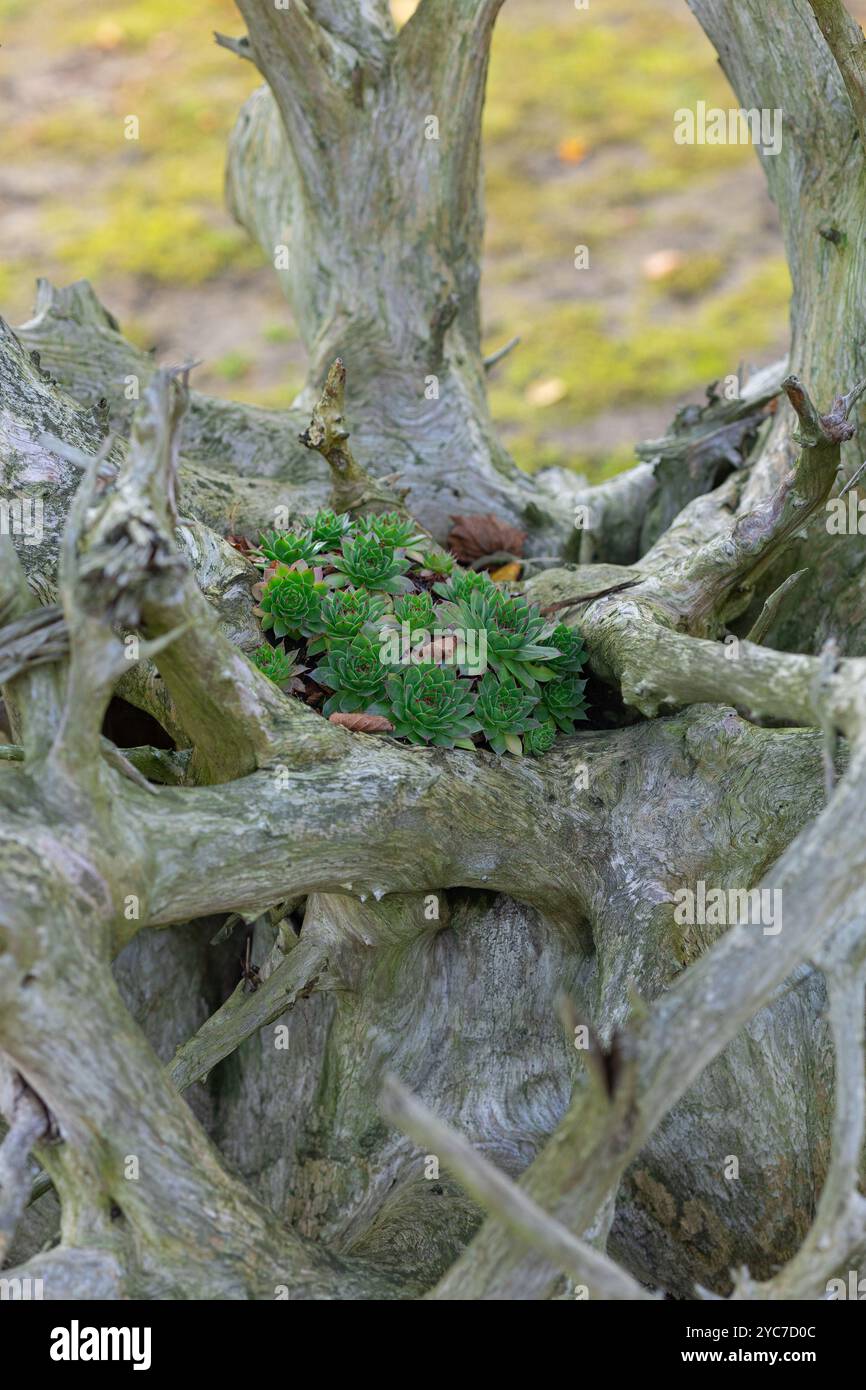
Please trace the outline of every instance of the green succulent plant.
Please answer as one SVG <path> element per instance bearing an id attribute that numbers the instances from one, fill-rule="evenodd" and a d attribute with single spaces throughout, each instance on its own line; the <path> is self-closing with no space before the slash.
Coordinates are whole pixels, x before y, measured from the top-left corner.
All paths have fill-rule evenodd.
<path id="1" fill-rule="evenodd" d="M 438 612 L 440 618 L 455 627 L 484 634 L 487 664 L 498 676 L 510 675 L 534 692 L 540 681 L 552 679 L 554 671 L 541 663 L 560 654 L 558 649 L 540 641 L 546 626 L 538 608 L 519 597 L 509 598 L 492 585 L 490 591 L 475 588 L 468 597 L 440 605 Z"/>
<path id="2" fill-rule="evenodd" d="M 259 550 L 268 561 L 282 563 L 289 567 L 302 560 L 309 564 L 313 563 L 323 548 L 323 544 L 314 540 L 309 534 L 304 534 L 294 530 L 281 532 L 273 531 L 261 534 L 259 545 Z"/>
<path id="3" fill-rule="evenodd" d="M 574 731 L 574 721 L 586 719 L 586 707 L 583 694 L 586 684 L 586 680 L 580 680 L 572 673 L 546 682 L 542 688 L 540 714 L 546 714 L 563 732 L 570 733 Z"/>
<path id="4" fill-rule="evenodd" d="M 487 572 L 464 569 L 395 511 L 351 521 L 349 514 L 323 509 L 287 531 L 263 533 L 259 547 L 266 567 L 259 612 L 264 630 L 304 641 L 302 658 L 319 660 L 312 677 L 330 693 L 322 708 L 323 715 L 365 713 L 384 715 L 393 723 L 395 736 L 416 744 L 473 749 L 479 733 L 495 753 L 540 756 L 551 748 L 559 730 L 573 732 L 575 721 L 585 718 L 584 680 L 578 678 L 587 656 L 579 633 L 562 624 L 546 624 L 538 608 L 494 582 Z M 255 665 L 281 688 L 304 695 L 306 667 L 296 664 L 300 653 L 267 643 L 252 654 Z M 411 646 L 404 651 L 405 624 L 409 628 Z"/>
<path id="5" fill-rule="evenodd" d="M 525 754 L 537 757 L 549 751 L 553 745 L 557 732 L 557 726 L 553 720 L 548 719 L 536 727 L 527 729 L 523 737 L 523 746 Z"/>
<path id="6" fill-rule="evenodd" d="M 506 674 L 501 680 L 489 671 L 482 679 L 478 688 L 475 715 L 488 742 L 493 750 L 501 754 L 507 751 L 519 757 L 523 752 L 521 737 L 527 730 L 531 732 L 538 724 L 532 716 L 538 702 L 538 697 L 516 682 L 512 676 Z"/>
<path id="7" fill-rule="evenodd" d="M 389 512 L 376 515 L 370 515 L 357 523 L 357 534 L 372 534 L 381 542 L 395 549 L 415 545 L 425 539 L 424 532 L 419 532 L 411 521 L 403 520 L 397 512 Z"/>
<path id="8" fill-rule="evenodd" d="M 452 573 L 447 582 L 439 581 L 433 585 L 433 592 L 449 601 L 468 600 L 473 592 L 479 590 L 486 592 L 499 592 L 486 571 L 458 570 Z"/>
<path id="9" fill-rule="evenodd" d="M 558 649 L 559 655 L 555 658 L 550 658 L 547 664 L 553 668 L 557 676 L 567 673 L 578 673 L 585 663 L 587 655 L 580 634 L 560 622 L 545 638 L 547 644 Z"/>
<path id="10" fill-rule="evenodd" d="M 410 562 L 400 555 L 396 555 L 392 546 L 382 543 L 374 534 L 354 538 L 344 537 L 341 544 L 341 552 L 328 557 L 338 573 L 329 576 L 327 582 L 329 586 L 336 587 L 351 584 L 357 587 L 388 593 L 401 593 L 412 591 L 412 583 L 405 574 Z"/>
<path id="11" fill-rule="evenodd" d="M 434 548 L 423 553 L 422 567 L 438 575 L 450 576 L 454 570 L 455 562 L 453 556 L 438 548 Z"/>
<path id="12" fill-rule="evenodd" d="M 308 646 L 308 655 L 315 655 L 324 650 L 332 643 L 350 641 L 359 634 L 378 625 L 386 610 L 386 599 L 363 589 L 344 588 L 328 591 L 322 601 L 320 612 L 322 631 Z"/>
<path id="13" fill-rule="evenodd" d="M 304 518 L 304 525 L 313 541 L 328 549 L 335 549 L 339 547 L 343 536 L 351 533 L 353 524 L 347 513 L 338 514 L 328 509 L 321 509 L 311 518 Z"/>
<path id="14" fill-rule="evenodd" d="M 298 649 L 286 653 L 283 645 L 275 646 L 265 643 L 252 653 L 252 660 L 259 670 L 278 686 L 291 694 L 304 690 L 303 682 L 299 678 L 308 668 L 296 663 L 296 659 L 299 654 Z"/>
<path id="15" fill-rule="evenodd" d="M 415 744 L 428 743 L 438 747 L 450 748 L 455 746 L 472 748 L 471 735 L 479 731 L 479 725 L 472 715 L 475 697 L 471 681 L 458 678 L 455 668 L 429 665 L 413 665 L 387 676 L 386 687 L 395 734 Z"/>
<path id="16" fill-rule="evenodd" d="M 264 585 L 260 608 L 263 629 L 273 629 L 275 636 L 309 636 L 322 631 L 321 612 L 322 600 L 327 591 L 323 582 L 317 578 L 314 570 L 307 568 L 302 570 L 280 568 Z"/>
<path id="17" fill-rule="evenodd" d="M 388 713 L 385 703 L 385 680 L 388 670 L 381 657 L 379 643 L 364 634 L 360 634 L 348 642 L 337 642 L 330 647 L 326 660 L 311 673 L 317 682 L 335 693 L 323 704 L 323 713 L 327 716 L 336 712 L 352 713 L 360 711 L 383 715 Z"/>
<path id="18" fill-rule="evenodd" d="M 429 629 L 435 624 L 436 616 L 432 600 L 427 590 L 416 593 L 406 594 L 394 600 L 394 620 L 398 623 L 408 622 L 413 630 L 420 629 Z"/>

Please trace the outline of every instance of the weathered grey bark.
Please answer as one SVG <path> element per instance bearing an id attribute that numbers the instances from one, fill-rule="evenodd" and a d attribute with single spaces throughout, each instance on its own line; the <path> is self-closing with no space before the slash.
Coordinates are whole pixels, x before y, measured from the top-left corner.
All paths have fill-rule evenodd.
<path id="1" fill-rule="evenodd" d="M 776 372 L 736 403 L 684 418 L 635 473 L 592 493 L 537 494 L 502 458 L 485 407 L 478 335 L 478 122 L 495 1 L 426 0 L 398 39 L 383 4 L 312 0 L 286 11 L 244 0 L 251 54 L 272 86 L 246 108 L 230 155 L 233 203 L 266 246 L 289 244 L 287 289 L 312 358 L 303 411 L 272 414 L 205 400 L 130 348 L 87 286 L 41 293 L 33 321 L 0 337 L 0 451 L 6 495 L 45 501 L 44 543 L 0 552 L 0 672 L 14 741 L 0 757 L 0 1040 L 10 1132 L 0 1151 L 0 1240 L 18 1210 L 34 1147 L 61 1200 L 61 1244 L 16 1268 L 44 1278 L 48 1297 L 561 1297 L 583 1282 L 595 1297 L 631 1297 L 656 1288 L 693 1298 L 698 1284 L 738 1297 L 820 1297 L 828 1277 L 863 1262 L 866 1230 L 857 1179 L 863 1130 L 863 847 L 857 819 L 866 775 L 866 670 L 857 633 L 815 656 L 837 615 L 864 608 L 860 537 L 827 538 L 822 509 L 852 465 L 861 395 L 829 403 L 863 373 L 856 315 L 861 237 L 829 242 L 816 229 L 828 211 L 854 229 L 863 211 L 857 73 L 835 3 L 796 7 L 694 0 L 744 103 L 786 108 L 784 157 L 769 167 L 796 283 L 791 360 L 829 410 L 820 417 L 799 381 L 788 377 L 769 433 L 761 413 L 781 387 Z M 299 511 L 400 469 L 419 519 L 441 535 L 452 503 L 534 522 L 534 538 L 582 560 L 531 578 L 528 592 L 583 630 L 600 699 L 630 707 L 636 722 L 563 739 L 539 762 L 402 747 L 335 727 L 276 691 L 242 655 L 257 639 L 249 566 L 220 535 L 270 524 L 273 505 Z M 721 887 L 782 889 L 784 930 L 676 924 L 673 894 L 700 881 Z M 327 462 L 294 441 L 336 351 L 346 359 L 357 470 L 327 447 L 328 397 L 312 432 Z M 158 719 L 179 750 L 116 748 L 101 730 L 116 691 Z M 237 983 L 241 931 L 210 945 L 226 913 L 250 923 L 259 988 Z M 597 515 L 564 546 L 565 496 Z M 786 603 L 798 606 L 797 651 L 772 650 L 774 633 L 791 629 Z M 23 1218 L 13 1252 L 21 1260 L 46 1238 Z M 118 632 L 140 633 L 139 663 L 130 671 Z M 424 142 L 423 116 L 440 114 L 440 142 Z M 423 401 L 427 370 L 441 378 L 439 401 Z M 805 562 L 811 571 L 796 589 L 779 587 Z M 584 1021 L 593 1031 L 588 1053 L 573 1044 Z M 137 377 L 140 400 L 133 416 L 125 387 Z"/>
<path id="2" fill-rule="evenodd" d="M 501 0 L 425 0 L 398 37 L 386 4 L 365 5 L 350 23 L 334 16 L 343 8 L 313 3 L 280 11 L 261 0 L 244 0 L 238 5 L 249 29 L 245 52 L 269 83 L 249 98 L 232 137 L 228 168 L 229 205 L 275 263 L 310 359 L 308 385 L 297 403 L 310 410 L 334 357 L 345 360 L 349 381 L 348 409 L 362 461 L 375 473 L 402 472 L 417 519 L 443 539 L 454 513 L 491 511 L 530 528 L 530 547 L 547 554 L 572 539 L 568 477 L 559 477 L 559 495 L 531 485 L 498 442 L 487 407 L 480 337 L 479 272 L 482 231 L 480 128 L 490 40 Z"/>
<path id="3" fill-rule="evenodd" d="M 820 401 L 829 401 L 843 382 L 853 383 L 866 376 L 866 356 L 861 325 L 866 211 L 866 180 L 862 130 L 835 58 L 812 14 L 826 23 L 829 12 L 847 16 L 839 0 L 800 2 L 749 0 L 737 5 L 727 0 L 687 0 L 714 46 L 742 107 L 781 111 L 783 137 L 780 154 L 762 157 L 771 195 L 778 208 L 793 287 L 789 361 Z M 844 652 L 861 652 L 866 634 L 861 598 L 866 577 L 866 536 L 852 535 L 840 546 L 817 519 L 789 558 L 789 569 L 810 568 L 810 583 L 785 601 L 767 638 L 769 645 L 815 651 L 832 634 Z M 727 491 L 734 505 L 749 508 L 789 468 L 795 453 L 790 414 L 780 412 L 769 440 L 744 483 Z M 718 508 L 697 503 L 680 517 L 681 527 L 695 534 L 706 524 L 720 524 Z M 857 437 L 843 447 L 844 477 L 850 477 L 863 460 Z M 861 400 L 855 419 L 861 436 L 864 404 Z"/>

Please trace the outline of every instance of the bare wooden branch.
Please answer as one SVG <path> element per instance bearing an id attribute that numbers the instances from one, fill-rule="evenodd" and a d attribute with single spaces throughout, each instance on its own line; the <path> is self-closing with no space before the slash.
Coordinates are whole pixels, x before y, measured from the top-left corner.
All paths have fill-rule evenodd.
<path id="1" fill-rule="evenodd" d="M 396 33 L 389 0 L 359 0 L 347 5 L 341 0 L 307 0 L 310 10 L 322 28 L 351 46 L 366 71 L 374 77 L 379 75 L 387 64 Z"/>
<path id="2" fill-rule="evenodd" d="M 345 414 L 346 368 L 339 357 L 330 367 L 320 398 L 313 410 L 309 425 L 299 436 L 300 442 L 307 448 L 317 451 L 327 462 L 332 478 L 332 507 L 339 512 L 347 511 L 356 515 L 368 512 L 396 511 L 402 518 L 416 523 L 405 504 L 406 490 L 395 490 L 389 478 L 373 478 L 355 459 L 348 443 L 349 435 Z"/>
<path id="3" fill-rule="evenodd" d="M 246 60 L 253 61 L 253 57 L 249 40 L 245 35 L 238 38 L 234 38 L 215 31 L 214 38 L 217 45 L 225 48 Z"/>
<path id="4" fill-rule="evenodd" d="M 320 25 L 306 0 L 298 0 L 283 11 L 264 0 L 238 0 L 238 7 L 247 25 L 251 56 L 273 91 L 295 155 L 309 191 L 324 204 L 334 200 L 336 169 L 323 153 L 332 142 L 339 143 L 352 109 L 352 75 L 357 58 L 350 46 Z"/>
<path id="5" fill-rule="evenodd" d="M 650 1300 L 653 1296 L 612 1261 L 584 1241 L 578 1239 L 534 1202 L 525 1191 L 481 1155 L 458 1133 L 437 1118 L 392 1075 L 384 1081 L 381 1108 L 386 1118 L 437 1157 L 484 1207 L 503 1222 L 518 1243 L 538 1250 L 587 1292 L 589 1297 L 613 1301 L 626 1300 L 635 1301 Z"/>
<path id="6" fill-rule="evenodd" d="M 484 358 L 484 369 L 489 372 L 518 346 L 521 340 L 519 335 L 515 335 L 500 348 Z"/>
<path id="7" fill-rule="evenodd" d="M 866 143 L 866 42 L 861 28 L 850 15 L 841 0 L 809 0 L 815 18 L 838 66 L 853 108 L 861 138 Z"/>
<path id="8" fill-rule="evenodd" d="M 229 521 L 242 530 L 244 499 L 262 494 L 260 514 L 252 526 L 265 527 L 276 502 L 289 506 L 296 497 L 298 514 L 325 504 L 328 480 L 316 457 L 301 447 L 295 438 L 309 416 L 303 410 L 268 410 L 206 395 L 190 388 L 178 471 L 184 510 L 221 531 Z M 97 297 L 89 281 L 83 280 L 61 288 L 39 279 L 33 317 L 15 330 L 20 340 L 68 392 L 85 406 L 106 399 L 114 428 L 127 432 L 137 405 L 126 393 L 130 379 L 136 382 L 141 396 L 159 368 L 152 355 L 130 343 L 122 334 L 116 319 Z M 264 495 L 262 483 L 279 478 L 279 487 Z M 213 493 L 218 486 L 221 490 L 220 505 L 215 507 Z"/>
<path id="9" fill-rule="evenodd" d="M 180 1092 L 205 1077 L 216 1064 L 235 1050 L 247 1038 L 291 1009 L 298 999 L 307 997 L 316 989 L 327 960 L 326 949 L 318 940 L 301 939 L 285 957 L 279 950 L 269 969 L 262 972 L 262 982 L 252 993 L 248 993 L 242 980 L 225 1004 L 199 1029 L 198 1033 L 179 1048 L 169 1067 L 170 1076 Z"/>
<path id="10" fill-rule="evenodd" d="M 773 495 L 737 519 L 729 531 L 722 531 L 666 575 L 666 587 L 693 634 L 702 635 L 721 619 L 740 614 L 747 605 L 756 582 L 787 543 L 829 496 L 840 464 L 840 446 L 855 434 L 847 415 L 861 388 L 856 388 L 846 397 L 838 397 L 826 415 L 819 414 L 798 378 L 790 375 L 782 385 L 798 416 L 801 451 L 793 470 L 780 482 Z"/>
<path id="11" fill-rule="evenodd" d="M 99 491 L 94 466 L 88 471 L 71 512 L 65 535 L 62 585 L 67 620 L 73 639 L 65 720 L 55 745 L 55 756 L 69 759 L 75 747 L 85 759 L 98 738 L 104 711 L 118 677 L 129 669 L 131 659 L 154 657 L 195 749 L 191 775 L 214 781 L 252 769 L 271 747 L 275 732 L 308 712 L 286 700 L 267 678 L 255 669 L 223 632 L 177 547 L 175 481 L 186 389 L 174 373 L 159 372 L 145 390 L 133 426 L 128 457 L 115 482 Z M 153 640 L 126 649 L 115 633 L 117 628 L 148 632 Z"/>
<path id="12" fill-rule="evenodd" d="M 62 613 L 58 606 L 51 605 L 33 609 L 15 621 L 0 629 L 0 683 L 7 683 L 23 672 L 41 664 L 58 661 L 69 653 L 68 635 Z"/>
<path id="13" fill-rule="evenodd" d="M 756 644 L 762 643 L 768 632 L 786 596 L 808 571 L 804 569 L 791 574 L 765 601 L 761 612 L 746 637 L 747 641 Z"/>

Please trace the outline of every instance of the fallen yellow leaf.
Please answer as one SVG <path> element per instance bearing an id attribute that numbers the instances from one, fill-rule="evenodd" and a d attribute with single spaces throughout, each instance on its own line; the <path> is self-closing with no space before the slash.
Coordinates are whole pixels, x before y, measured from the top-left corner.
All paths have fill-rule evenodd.
<path id="1" fill-rule="evenodd" d="M 526 399 L 530 404 L 540 407 L 547 407 L 555 404 L 562 400 L 567 394 L 567 383 L 560 378 L 546 378 L 530 384 L 525 393 Z"/>
<path id="2" fill-rule="evenodd" d="M 519 578 L 522 566 L 517 562 L 509 562 L 490 572 L 491 579 L 496 582 L 511 582 L 515 581 Z"/>
<path id="3" fill-rule="evenodd" d="M 557 155 L 563 163 L 575 164 L 582 162 L 588 152 L 588 146 L 584 140 L 576 136 L 563 138 L 559 143 L 557 149 Z"/>

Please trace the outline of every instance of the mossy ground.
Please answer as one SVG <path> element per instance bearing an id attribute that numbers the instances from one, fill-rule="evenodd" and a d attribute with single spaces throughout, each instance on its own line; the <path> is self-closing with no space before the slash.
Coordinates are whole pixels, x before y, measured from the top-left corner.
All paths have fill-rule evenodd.
<path id="1" fill-rule="evenodd" d="M 597 479 L 629 464 L 634 440 L 662 429 L 678 402 L 745 360 L 767 361 L 784 346 L 788 287 L 774 216 L 751 148 L 675 145 L 672 113 L 699 100 L 728 108 L 734 102 L 711 49 L 682 0 L 604 0 L 581 12 L 566 0 L 510 0 L 500 15 L 491 64 L 485 147 L 488 232 L 484 279 L 485 337 L 491 351 L 516 333 L 523 341 L 491 376 L 491 399 L 505 438 L 523 467 L 563 462 Z M 33 277 L 42 273 L 61 283 L 87 275 L 133 339 L 169 359 L 205 357 L 196 379 L 200 388 L 270 405 L 288 404 L 303 380 L 304 356 L 270 270 L 222 207 L 225 140 L 241 102 L 257 83 L 255 69 L 212 43 L 212 31 L 243 32 L 232 0 L 69 0 L 50 14 L 21 0 L 0 0 L 3 31 L 0 146 L 0 196 L 9 210 L 0 228 L 0 310 L 15 323 L 30 312 Z M 589 268 L 575 269 L 575 246 L 588 247 Z M 125 119 L 138 116 L 139 139 L 125 139 Z M 412 0 L 394 0 L 405 17 Z"/>

